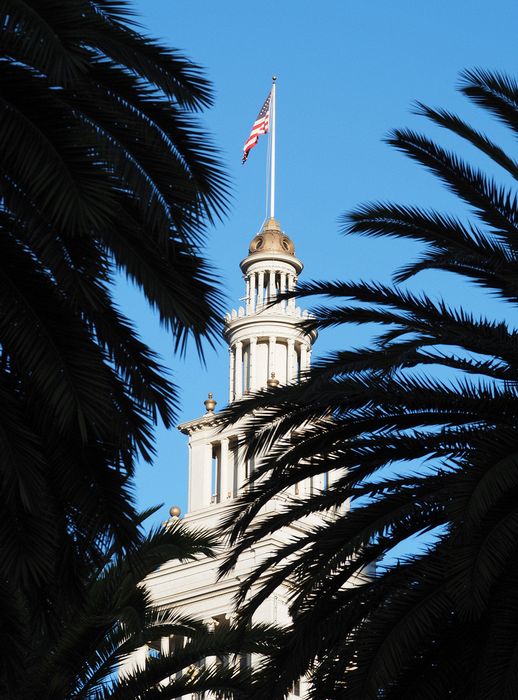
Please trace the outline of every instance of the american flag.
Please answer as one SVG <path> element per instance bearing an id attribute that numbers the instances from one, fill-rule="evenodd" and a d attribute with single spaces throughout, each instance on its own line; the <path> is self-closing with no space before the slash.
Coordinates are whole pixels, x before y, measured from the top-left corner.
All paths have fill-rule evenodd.
<path id="1" fill-rule="evenodd" d="M 242 162 L 245 163 L 248 157 L 250 151 L 256 144 L 260 135 L 267 133 L 269 130 L 270 112 L 271 91 L 263 105 L 253 125 L 250 135 L 245 143 L 243 151 L 244 150 Z"/>

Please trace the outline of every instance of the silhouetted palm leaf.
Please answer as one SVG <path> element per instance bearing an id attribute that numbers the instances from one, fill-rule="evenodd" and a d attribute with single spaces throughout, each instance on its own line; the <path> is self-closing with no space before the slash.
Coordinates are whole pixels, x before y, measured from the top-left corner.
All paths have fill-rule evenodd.
<path id="1" fill-rule="evenodd" d="M 193 113 L 211 104 L 212 91 L 200 68 L 177 52 L 144 35 L 137 27 L 127 3 L 113 0 L 8 0 L 2 4 L 0 36 L 0 300 L 0 567 L 4 585 L 20 591 L 33 603 L 35 635 L 58 621 L 81 589 L 82 572 L 96 562 L 108 540 L 128 549 L 138 542 L 131 478 L 137 458 L 152 459 L 153 427 L 159 417 L 169 427 L 177 409 L 176 391 L 154 353 L 139 339 L 130 321 L 119 311 L 113 297 L 113 283 L 120 274 L 138 286 L 171 334 L 173 345 L 182 351 L 190 335 L 200 349 L 203 337 L 212 342 L 219 329 L 220 294 L 214 286 L 214 274 L 200 252 L 207 224 L 226 210 L 227 182 L 214 147 Z"/>
<path id="2" fill-rule="evenodd" d="M 252 678 L 249 670 L 239 667 L 238 654 L 261 651 L 275 632 L 259 626 L 248 630 L 245 636 L 241 630 L 229 628 L 209 632 L 203 625 L 173 610 L 162 610 L 154 605 L 141 580 L 168 561 L 188 561 L 198 555 L 212 556 L 213 541 L 206 533 L 190 531 L 179 522 L 151 532 L 127 557 L 118 556 L 112 548 L 104 552 L 104 561 L 89 570 L 81 603 L 60 620 L 60 627 L 42 637 L 32 634 L 32 621 L 26 614 L 31 608 L 16 595 L 8 602 L 6 618 L 12 622 L 3 628 L 3 639 L 10 650 L 3 676 L 2 697 L 30 700 L 34 698 L 58 700 L 89 700 L 137 698 L 178 698 L 186 694 L 213 690 L 225 697 L 249 697 Z M 126 658 L 145 644 L 160 643 L 161 637 L 174 637 L 185 641 L 167 653 L 148 658 L 144 667 L 129 668 L 117 679 Z M 238 661 L 224 664 L 214 662 L 216 655 Z M 0 590 L 0 605 L 4 597 Z"/>
<path id="3" fill-rule="evenodd" d="M 346 323 L 376 324 L 379 331 L 369 347 L 332 353 L 316 363 L 299 384 L 261 392 L 229 409 L 222 419 L 246 421 L 248 450 L 265 454 L 227 521 L 235 546 L 222 571 L 230 570 L 241 553 L 274 532 L 298 521 L 302 534 L 271 552 L 241 588 L 241 617 L 248 620 L 267 595 L 288 579 L 293 587 L 291 606 L 293 622 L 270 653 L 262 672 L 257 699 L 268 687 L 271 698 L 285 698 L 292 681 L 309 672 L 313 698 L 373 699 L 514 698 L 518 693 L 515 652 L 518 645 L 518 598 L 516 555 L 518 548 L 518 393 L 518 333 L 513 322 L 518 289 L 518 211 L 516 193 L 423 136 L 407 129 L 392 133 L 389 142 L 438 176 L 474 213 L 473 221 L 408 206 L 377 204 L 363 206 L 343 219 L 348 233 L 408 238 L 424 244 L 422 256 L 396 272 L 394 287 L 377 283 L 327 282 L 301 284 L 298 296 L 326 295 L 334 304 L 316 306 L 306 326 L 317 331 Z M 485 318 L 397 285 L 427 268 L 458 274 L 499 296 L 508 313 L 508 322 Z M 518 131 L 518 84 L 504 76 L 474 70 L 463 75 L 462 92 Z M 418 105 L 419 113 L 468 141 L 516 178 L 516 160 L 491 140 L 449 112 Z M 298 481 L 328 478 L 327 488 L 307 496 L 291 496 Z M 391 554 L 394 547 L 430 533 L 417 552 L 398 562 Z M 263 505 L 283 491 L 283 506 L 264 514 Z"/>

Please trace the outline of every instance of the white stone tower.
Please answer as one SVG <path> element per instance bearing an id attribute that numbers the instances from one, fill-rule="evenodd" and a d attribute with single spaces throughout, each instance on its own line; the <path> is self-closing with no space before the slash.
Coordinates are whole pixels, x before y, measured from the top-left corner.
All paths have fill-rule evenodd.
<path id="1" fill-rule="evenodd" d="M 297 278 L 303 266 L 296 257 L 293 243 L 281 230 L 279 223 L 274 219 L 268 219 L 260 232 L 251 242 L 248 256 L 242 261 L 241 266 L 246 285 L 246 307 L 228 316 L 225 336 L 229 344 L 230 356 L 230 402 L 238 399 L 244 394 L 265 387 L 272 375 L 282 384 L 297 380 L 300 369 L 309 367 L 312 338 L 301 333 L 300 326 L 301 312 L 292 299 L 271 306 L 270 302 L 280 293 L 295 289 Z"/>
<path id="2" fill-rule="evenodd" d="M 295 305 L 295 300 L 275 301 L 279 293 L 294 289 L 303 265 L 296 257 L 293 242 L 283 232 L 278 221 L 270 217 L 251 242 L 248 255 L 241 263 L 246 289 L 245 306 L 227 315 L 224 335 L 229 345 L 230 361 L 229 402 L 237 401 L 247 394 L 264 387 L 298 381 L 300 372 L 309 367 L 312 346 L 317 334 L 306 334 L 301 327 L 301 320 L 308 315 Z M 189 462 L 188 511 L 184 518 L 191 526 L 217 529 L 225 510 L 244 486 L 254 466 L 253 460 L 245 460 L 239 445 L 240 426 L 223 426 L 214 410 L 216 403 L 210 394 L 205 403 L 206 413 L 198 418 L 182 424 L 178 428 L 189 437 Z M 292 527 L 285 535 L 277 533 L 243 555 L 232 575 L 217 582 L 217 570 L 224 555 L 212 560 L 204 559 L 184 564 L 166 565 L 147 579 L 147 585 L 155 602 L 161 606 L 178 608 L 210 625 L 228 624 L 234 612 L 233 599 L 241 582 L 260 560 L 285 537 L 293 537 L 298 528 Z M 256 621 L 280 624 L 289 622 L 285 591 L 277 590 L 256 613 Z M 294 487 L 294 492 L 300 495 L 325 486 L 313 480 L 307 480 Z M 157 645 L 157 650 L 167 650 L 175 640 L 163 639 Z M 304 690 L 299 683 L 293 689 L 292 698 L 302 697 Z M 273 500 L 266 509 L 276 509 L 279 504 Z M 172 517 L 178 517 L 178 511 L 172 510 Z"/>

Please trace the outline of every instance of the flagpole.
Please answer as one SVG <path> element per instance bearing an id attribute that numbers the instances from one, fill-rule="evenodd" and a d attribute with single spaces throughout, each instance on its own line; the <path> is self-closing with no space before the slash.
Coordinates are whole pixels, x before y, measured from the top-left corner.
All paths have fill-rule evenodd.
<path id="1" fill-rule="evenodd" d="M 274 218 L 275 214 L 275 148 L 276 144 L 275 139 L 276 135 L 275 131 L 276 121 L 276 75 L 271 78 L 273 82 L 271 94 L 271 111 L 272 115 L 271 132 L 271 147 L 270 170 L 270 218 Z"/>

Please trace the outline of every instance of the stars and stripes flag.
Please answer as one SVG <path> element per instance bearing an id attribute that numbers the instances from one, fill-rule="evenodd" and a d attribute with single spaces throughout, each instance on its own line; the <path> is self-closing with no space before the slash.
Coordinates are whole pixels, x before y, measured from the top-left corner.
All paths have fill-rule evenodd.
<path id="1" fill-rule="evenodd" d="M 266 134 L 269 130 L 270 116 L 271 92 L 270 92 L 263 105 L 252 127 L 250 135 L 244 145 L 242 162 L 245 163 L 248 157 L 250 151 L 256 144 L 260 135 Z"/>

